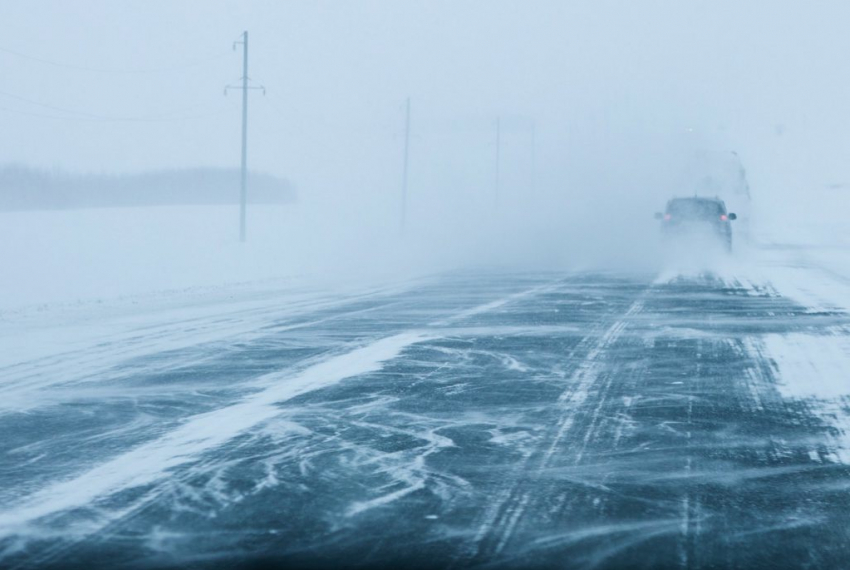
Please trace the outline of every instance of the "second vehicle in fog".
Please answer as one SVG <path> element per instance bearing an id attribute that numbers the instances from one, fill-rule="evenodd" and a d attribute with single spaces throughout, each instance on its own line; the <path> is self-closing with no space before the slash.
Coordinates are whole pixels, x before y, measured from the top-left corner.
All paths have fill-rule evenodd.
<path id="1" fill-rule="evenodd" d="M 665 238 L 670 239 L 689 239 L 704 235 L 717 239 L 723 246 L 727 252 L 731 252 L 732 246 L 732 231 L 730 222 L 737 219 L 736 213 L 728 213 L 724 201 L 718 198 L 688 197 L 690 198 L 674 198 L 668 201 L 664 213 L 657 213 L 656 218 L 662 220 L 662 231 Z"/>

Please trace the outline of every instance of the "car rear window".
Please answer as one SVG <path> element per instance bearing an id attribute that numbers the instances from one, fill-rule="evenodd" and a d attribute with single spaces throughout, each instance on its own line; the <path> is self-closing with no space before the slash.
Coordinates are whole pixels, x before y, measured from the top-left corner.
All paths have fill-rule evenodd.
<path id="1" fill-rule="evenodd" d="M 722 205 L 718 202 L 710 200 L 686 199 L 681 199 L 668 202 L 667 213 L 674 217 L 682 219 L 698 219 L 715 218 L 725 213 Z"/>

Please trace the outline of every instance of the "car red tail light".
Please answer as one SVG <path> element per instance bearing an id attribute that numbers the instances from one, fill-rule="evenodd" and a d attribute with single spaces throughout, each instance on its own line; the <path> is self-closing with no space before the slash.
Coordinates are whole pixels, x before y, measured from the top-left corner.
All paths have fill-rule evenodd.
<path id="1" fill-rule="evenodd" d="M 724 214 L 720 216 L 721 221 L 726 221 L 728 220 L 728 216 Z"/>

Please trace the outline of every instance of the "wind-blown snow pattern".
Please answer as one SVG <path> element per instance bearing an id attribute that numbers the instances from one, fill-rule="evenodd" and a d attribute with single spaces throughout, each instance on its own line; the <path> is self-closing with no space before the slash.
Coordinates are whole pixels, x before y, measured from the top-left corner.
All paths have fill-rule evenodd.
<path id="1" fill-rule="evenodd" d="M 742 262 L 732 258 L 712 267 L 641 274 L 468 271 L 376 288 L 316 291 L 274 282 L 195 295 L 127 300 L 89 308 L 57 307 L 3 315 L 0 337 L 7 348 L 0 357 L 0 566 L 12 568 L 312 567 L 569 568 L 842 567 L 850 557 L 846 489 L 850 481 L 850 276 L 822 260 L 776 246 Z"/>

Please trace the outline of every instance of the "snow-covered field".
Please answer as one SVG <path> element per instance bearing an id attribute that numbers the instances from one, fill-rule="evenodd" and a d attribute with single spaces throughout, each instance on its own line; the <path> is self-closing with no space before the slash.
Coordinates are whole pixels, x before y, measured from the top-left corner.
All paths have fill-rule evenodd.
<path id="1" fill-rule="evenodd" d="M 137 295 L 287 277 L 333 277 L 337 282 L 343 273 L 349 283 L 381 272 L 386 265 L 376 256 L 357 253 L 368 250 L 392 256 L 392 249 L 379 246 L 379 237 L 365 225 L 359 228 L 355 250 L 349 226 L 314 216 L 297 206 L 260 205 L 250 207 L 248 220 L 249 240 L 244 245 L 238 242 L 238 209 L 234 206 L 183 206 L 0 213 L 0 258 L 4 266 L 0 278 L 0 310 L 60 302 L 69 303 L 99 301 Z"/>

